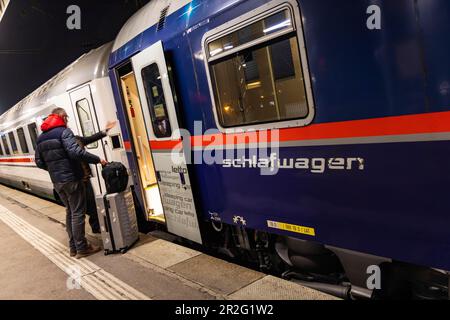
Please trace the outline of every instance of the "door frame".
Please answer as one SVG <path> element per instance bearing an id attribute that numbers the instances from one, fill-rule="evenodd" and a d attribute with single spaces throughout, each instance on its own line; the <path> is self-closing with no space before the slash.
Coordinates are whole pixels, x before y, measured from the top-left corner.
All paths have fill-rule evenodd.
<path id="1" fill-rule="evenodd" d="M 93 97 L 90 83 L 86 83 L 76 87 L 72 89 L 67 92 L 69 96 L 71 102 L 72 110 L 79 135 L 83 135 L 83 133 L 76 105 L 76 103 L 86 98 L 89 104 L 90 114 L 92 118 L 94 127 L 94 133 L 101 131 L 100 127 Z M 101 168 L 99 168 L 100 164 L 96 164 L 95 167 L 95 177 L 90 178 L 91 182 L 96 179 L 96 186 L 93 185 L 94 192 L 95 194 L 97 189 L 99 191 L 98 195 L 102 194 L 106 191 L 106 187 L 105 183 L 101 177 Z M 92 149 L 86 149 L 87 151 L 97 155 L 98 156 L 103 159 L 106 159 L 106 153 L 102 139 L 98 141 L 99 146 L 94 150 L 97 152 L 92 152 Z M 84 95 L 83 90 L 88 90 Z M 78 94 L 81 95 L 78 97 L 73 97 Z"/>
<path id="2" fill-rule="evenodd" d="M 145 216 L 145 220 L 154 222 L 159 223 L 163 223 L 158 220 L 149 220 L 147 209 L 150 207 L 147 203 L 147 198 L 143 186 L 143 182 L 141 174 L 139 167 L 139 162 L 137 158 L 136 146 L 132 134 L 131 122 L 128 113 L 127 109 L 127 104 L 125 100 L 125 94 L 123 91 L 121 83 L 122 79 L 128 75 L 133 74 L 134 79 L 136 83 L 136 89 L 137 87 L 137 83 L 134 70 L 131 59 L 129 59 L 114 68 L 114 74 L 119 94 L 122 107 L 123 114 L 126 121 L 126 125 L 125 127 L 127 131 L 130 143 L 132 153 L 131 157 L 132 157 L 135 168 L 133 174 L 138 178 L 133 182 L 138 185 L 140 198 L 144 207 L 143 209 Z M 146 133 L 148 139 L 150 140 L 148 133 L 148 128 L 145 119 L 144 111 L 142 107 L 141 98 L 137 91 L 140 106 L 144 119 L 144 126 Z M 121 75 L 119 71 L 129 65 L 130 69 L 127 73 Z M 149 143 L 150 150 L 150 154 L 153 161 L 153 154 Z"/>

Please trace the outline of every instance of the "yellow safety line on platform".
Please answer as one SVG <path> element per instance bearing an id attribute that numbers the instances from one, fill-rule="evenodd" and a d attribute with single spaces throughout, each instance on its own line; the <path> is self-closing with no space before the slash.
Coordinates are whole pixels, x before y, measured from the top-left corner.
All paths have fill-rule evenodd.
<path id="1" fill-rule="evenodd" d="M 21 237 L 39 251 L 69 276 L 67 284 L 73 288 L 78 284 L 97 299 L 102 300 L 151 300 L 150 298 L 122 281 L 87 259 L 85 258 L 79 259 L 71 258 L 68 253 L 68 248 L 59 242 L 28 223 L 4 207 L 0 205 L 0 220 L 7 225 Z"/>

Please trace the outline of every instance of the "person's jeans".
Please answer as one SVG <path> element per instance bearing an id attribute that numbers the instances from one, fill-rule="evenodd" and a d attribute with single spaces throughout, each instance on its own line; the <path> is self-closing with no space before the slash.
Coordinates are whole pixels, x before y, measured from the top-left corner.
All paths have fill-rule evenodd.
<path id="1" fill-rule="evenodd" d="M 84 182 L 86 191 L 86 196 L 87 208 L 86 213 L 89 217 L 89 223 L 93 232 L 100 232 L 100 225 L 99 223 L 97 209 L 95 201 L 95 194 L 90 180 Z"/>
<path id="2" fill-rule="evenodd" d="M 70 249 L 80 252 L 87 249 L 87 241 L 85 237 L 85 223 L 86 201 L 86 192 L 84 183 L 81 181 L 75 181 L 77 182 L 57 183 L 54 184 L 55 189 L 64 205 L 66 208 L 66 228 L 69 238 Z"/>

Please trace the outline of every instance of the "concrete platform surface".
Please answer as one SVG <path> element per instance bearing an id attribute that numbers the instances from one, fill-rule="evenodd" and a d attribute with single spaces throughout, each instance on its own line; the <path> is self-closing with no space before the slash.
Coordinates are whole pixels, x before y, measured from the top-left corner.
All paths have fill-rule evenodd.
<path id="1" fill-rule="evenodd" d="M 92 295 L 83 290 L 68 290 L 66 285 L 67 275 L 43 255 L 30 245 L 6 225 L 0 222 L 0 246 L 2 249 L 2 259 L 0 259 L 0 300 L 20 299 L 27 300 L 31 299 L 54 300 L 90 300 L 95 299 Z"/>
<path id="2" fill-rule="evenodd" d="M 197 256 L 202 254 L 200 252 L 172 243 L 166 241 L 161 239 L 156 239 L 153 241 L 149 241 L 148 244 L 135 247 L 129 251 L 129 254 L 133 254 L 140 257 L 145 260 L 164 269 L 172 266 L 189 259 Z"/>
<path id="3" fill-rule="evenodd" d="M 65 209 L 55 203 L 0 185 L 0 247 L 10 246 L 0 264 L 0 299 L 127 299 L 131 298 L 146 299 L 202 300 L 207 299 L 288 300 L 333 300 L 337 298 L 326 294 L 219 259 L 171 242 L 154 235 L 141 234 L 139 243 L 126 254 L 104 256 L 101 252 L 80 261 L 69 257 L 67 250 L 67 235 L 65 231 Z M 82 278 L 82 290 L 67 290 L 67 264 L 84 270 Z M 99 236 L 91 234 L 86 220 L 86 236 L 90 242 L 102 243 Z M 20 246 L 20 250 L 13 249 Z"/>
<path id="4" fill-rule="evenodd" d="M 240 290 L 235 292 L 228 297 L 232 299 L 243 300 L 340 300 L 340 299 L 306 287 L 298 285 L 292 282 L 286 281 L 279 281 L 281 279 L 268 275 Z"/>
<path id="5" fill-rule="evenodd" d="M 187 278 L 195 281 L 210 289 L 225 295 L 229 295 L 249 285 L 264 276 L 262 273 L 246 268 L 203 254 L 202 254 L 170 267 L 169 269 Z"/>

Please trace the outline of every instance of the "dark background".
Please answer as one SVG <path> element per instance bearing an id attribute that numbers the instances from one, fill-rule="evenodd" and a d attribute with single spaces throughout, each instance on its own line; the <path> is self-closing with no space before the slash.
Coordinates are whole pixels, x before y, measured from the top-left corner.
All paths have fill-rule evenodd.
<path id="1" fill-rule="evenodd" d="M 128 18 L 150 0 L 11 0 L 4 16 L 0 23 L 0 114 L 7 110 L 84 53 L 114 39 Z M 73 4 L 78 5 L 81 9 L 81 30 L 67 30 L 66 21 L 70 15 L 66 13 L 67 7 Z"/>

